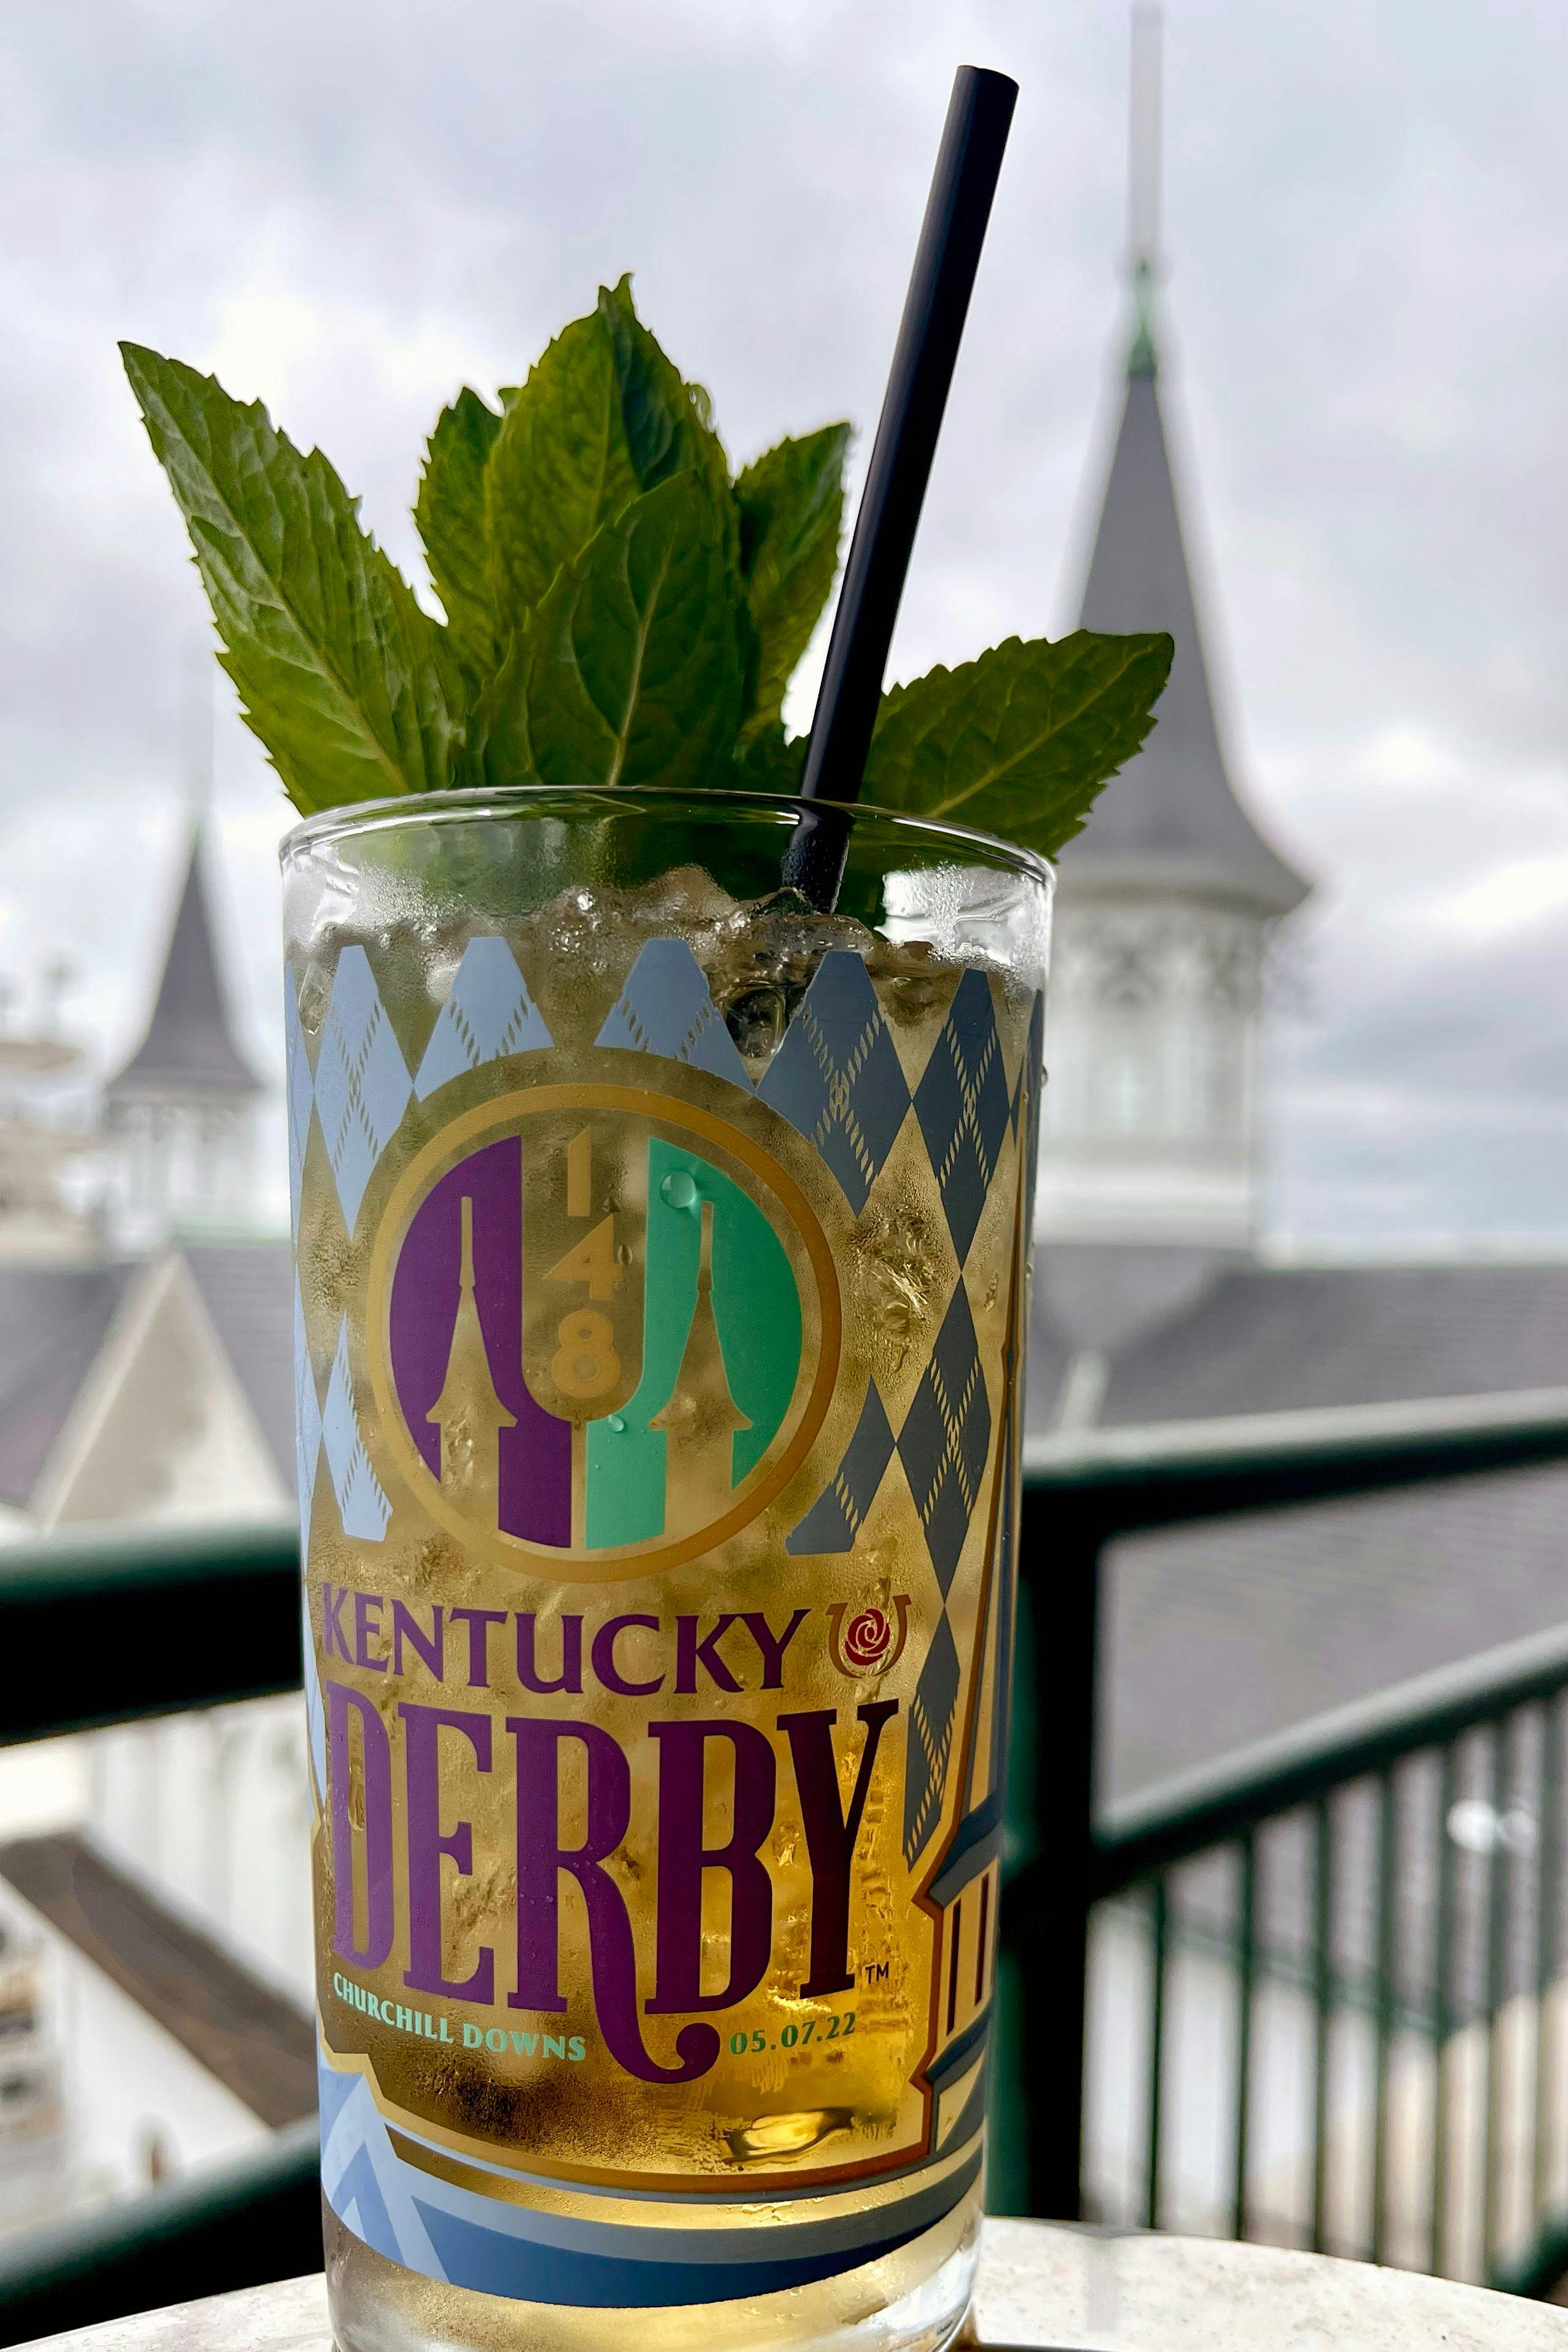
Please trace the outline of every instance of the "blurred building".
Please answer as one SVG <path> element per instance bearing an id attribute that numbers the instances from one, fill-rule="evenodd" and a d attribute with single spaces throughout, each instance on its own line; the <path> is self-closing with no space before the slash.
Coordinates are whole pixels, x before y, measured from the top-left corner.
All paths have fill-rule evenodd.
<path id="1" fill-rule="evenodd" d="M 289 1508 L 293 1488 L 287 1253 L 281 1243 L 258 1243 L 254 1119 L 261 1087 L 237 1043 L 215 940 L 199 834 L 193 832 L 184 852 L 150 1018 L 139 1047 L 104 1088 L 98 1123 L 53 1123 L 19 1102 L 0 1131 L 0 1507 L 13 1534 L 102 1519 L 268 1516 Z M 0 1040 L 0 1082 L 37 1084 L 79 1059 L 76 1047 L 47 1029 Z M 98 1168 L 66 1190 L 66 1167 L 87 1158 Z"/>
<path id="2" fill-rule="evenodd" d="M 0 1906 L 0 2229 L 20 2227 L 47 2216 L 68 2191 L 77 2169 L 63 2096 L 61 1990 L 43 1936 L 18 1904 Z"/>
<path id="3" fill-rule="evenodd" d="M 103 1090 L 103 1130 L 109 1145 L 105 1206 L 113 1240 L 120 1248 L 142 1251 L 179 1233 L 242 1231 L 253 1222 L 256 1184 L 255 1111 L 262 1087 L 235 1039 L 214 938 L 200 828 L 191 827 L 184 876 L 152 1014 L 141 1043 Z"/>
<path id="4" fill-rule="evenodd" d="M 1568 1383 L 1568 1263 L 1285 1264 L 1269 1254 L 1262 1213 L 1270 954 L 1309 886 L 1247 810 L 1215 707 L 1182 516 L 1192 491 L 1173 462 L 1154 317 L 1155 252 L 1134 238 L 1132 336 L 1082 606 L 1083 625 L 1112 631 L 1169 628 L 1176 640 L 1173 672 L 1150 742 L 1111 783 L 1061 860 L 1028 1376 L 1028 1421 L 1039 1433 L 1518 1391 Z M 1113 1549 L 1110 1592 L 1109 1779 L 1113 1789 L 1141 1786 L 1361 1695 L 1563 1619 L 1562 1525 L 1568 1509 L 1568 1473 L 1555 1468 L 1130 1539 Z"/>
<path id="5" fill-rule="evenodd" d="M 1268 841 L 1237 793 L 1213 698 L 1159 391 L 1147 264 L 1139 272 L 1139 316 L 1081 611 L 1080 626 L 1112 633 L 1171 631 L 1177 652 L 1152 738 L 1118 777 L 1060 859 L 1038 1211 L 1041 1232 L 1056 1239 L 1250 1252 L 1260 1238 L 1262 1146 L 1261 1035 L 1268 952 L 1275 929 L 1306 897 L 1309 885 Z"/>
<path id="6" fill-rule="evenodd" d="M 58 1108 L 53 1099 L 62 1079 L 81 1066 L 82 1050 L 60 1032 L 58 985 L 48 989 L 41 1018 L 30 1028 L 0 1027 L 0 1266 L 85 1259 L 97 1254 L 100 1237 L 96 1219 L 67 1191 L 67 1172 L 97 1145 L 92 1129 Z"/>
<path id="7" fill-rule="evenodd" d="M 50 1025 L 0 1038 L 0 1085 L 11 1087 L 0 1142 L 0 1523 L 13 1539 L 89 1523 L 274 1517 L 292 1511 L 294 1478 L 288 1247 L 257 1238 L 252 1125 L 260 1086 L 236 1041 L 215 938 L 199 835 L 185 849 L 145 1036 L 106 1088 L 98 1124 L 51 1118 L 37 1098 L 77 1057 Z M 311 2112 L 315 2076 L 309 2000 L 306 1766 L 300 1704 L 287 1699 L 105 1733 L 85 1743 L 86 1822 L 0 1845 L 0 2231 L 164 2178 Z"/>

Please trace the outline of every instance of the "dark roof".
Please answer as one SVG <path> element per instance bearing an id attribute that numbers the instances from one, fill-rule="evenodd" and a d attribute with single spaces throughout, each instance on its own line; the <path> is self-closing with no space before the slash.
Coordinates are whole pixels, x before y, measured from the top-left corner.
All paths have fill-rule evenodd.
<path id="1" fill-rule="evenodd" d="M 185 1246 L 183 1253 L 219 1339 L 252 1408 L 282 1477 L 291 1490 L 296 1477 L 292 1376 L 292 1282 L 289 1250 L 286 1243 L 261 1243 L 223 1246 Z"/>
<path id="2" fill-rule="evenodd" d="M 1107 1593 L 1108 1788 L 1134 1789 L 1422 1672 L 1560 1623 L 1568 1616 L 1568 1469 L 1546 1468 L 1254 1516 L 1127 1540 L 1112 1548 Z M 1273 1268 L 1196 1253 L 1053 1247 L 1039 1254 L 1027 1408 L 1036 1430 L 1052 1426 L 1070 1361 L 1094 1349 L 1107 1360 L 1100 1423 L 1129 1426 L 1206 1417 L 1568 1385 L 1568 1263 Z"/>
<path id="3" fill-rule="evenodd" d="M 25 1508 L 48 1454 L 64 1424 L 137 1267 L 130 1262 L 93 1265 L 0 1265 L 0 1502 Z"/>
<path id="4" fill-rule="evenodd" d="M 0 1503 L 26 1509 L 46 1461 L 104 1343 L 116 1311 L 144 1261 L 129 1260 L 93 1265 L 0 1265 Z M 286 1486 L 291 1488 L 295 1478 L 291 1360 L 292 1335 L 289 1253 L 286 1243 L 190 1248 L 183 1252 L 198 1292 Z"/>
<path id="5" fill-rule="evenodd" d="M 1107 1790 L 1122 1793 L 1216 1758 L 1323 1712 L 1516 1639 L 1558 1627 L 1568 1615 L 1568 1470 L 1552 1468 L 1465 1480 L 1364 1499 L 1314 1505 L 1131 1539 L 1112 1547 L 1105 1596 Z"/>
<path id="6" fill-rule="evenodd" d="M 1205 1296 L 1223 1273 L 1256 1270 L 1256 1260 L 1247 1253 L 1185 1244 L 1093 1245 L 1043 1244 L 1037 1253 L 1033 1344 L 1036 1353 L 1055 1342 L 1068 1355 L 1086 1349 L 1121 1355 L 1139 1337 L 1171 1323 L 1180 1311 Z"/>
<path id="7" fill-rule="evenodd" d="M 0 1846 L 0 1875 L 268 2126 L 280 2127 L 311 2115 L 317 2103 L 314 2032 L 305 2010 L 267 1985 L 189 1924 L 175 1917 L 76 1835 L 67 1832 L 23 1838 Z"/>
<path id="8" fill-rule="evenodd" d="M 1162 1316 L 1152 1306 L 1124 1344 L 1110 1339 L 1110 1370 L 1099 1418 L 1102 1423 L 1137 1423 L 1249 1412 L 1467 1395 L 1568 1383 L 1568 1262 L 1396 1265 L 1270 1266 L 1214 1256 L 1202 1273 L 1194 1251 L 1194 1282 L 1184 1294 L 1171 1285 L 1172 1308 Z M 1062 1306 L 1096 1274 L 1109 1291 L 1118 1261 L 1143 1257 L 1145 1252 L 1081 1245 L 1041 1250 L 1037 1318 L 1070 1347 L 1108 1343 L 1066 1328 Z M 1149 1268 L 1147 1299 L 1162 1269 Z M 1167 1261 L 1178 1253 L 1154 1250 L 1149 1257 Z"/>
<path id="9" fill-rule="evenodd" d="M 203 1091 L 251 1096 L 260 1091 L 259 1082 L 234 1040 L 215 943 L 203 868 L 201 835 L 193 828 L 183 884 L 151 1022 L 142 1042 L 107 1087 L 109 1097 L 150 1093 Z"/>
<path id="10" fill-rule="evenodd" d="M 1271 848 L 1236 795 L 1217 729 L 1150 345 L 1135 347 L 1082 604 L 1081 626 L 1110 633 L 1169 630 L 1175 641 L 1174 663 L 1148 744 L 1107 787 L 1082 836 L 1064 852 L 1065 879 L 1147 879 L 1247 900 L 1269 913 L 1283 914 L 1299 904 L 1310 886 Z"/>

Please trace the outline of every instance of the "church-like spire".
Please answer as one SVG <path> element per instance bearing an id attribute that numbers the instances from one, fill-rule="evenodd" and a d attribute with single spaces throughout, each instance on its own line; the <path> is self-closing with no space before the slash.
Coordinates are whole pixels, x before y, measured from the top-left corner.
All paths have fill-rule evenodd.
<path id="1" fill-rule="evenodd" d="M 712 1201 L 702 1201 L 699 1275 L 694 1312 L 670 1402 L 648 1423 L 650 1429 L 666 1433 L 668 1455 L 667 1487 L 669 1520 L 699 1525 L 722 1508 L 733 1486 L 733 1442 L 736 1433 L 752 1426 L 733 1399 L 711 1300 Z"/>
<path id="2" fill-rule="evenodd" d="M 426 1418 L 439 1428 L 441 1440 L 441 1484 L 462 1500 L 469 1513 L 494 1527 L 499 1519 L 499 1437 L 501 1430 L 516 1427 L 516 1418 L 500 1400 L 495 1386 L 475 1296 L 472 1198 L 464 1195 L 460 1203 L 459 1291 L 443 1387 Z"/>
<path id="3" fill-rule="evenodd" d="M 1174 663 L 1149 743 L 1108 786 L 1084 834 L 1065 854 L 1065 877 L 1085 882 L 1093 875 L 1226 898 L 1279 916 L 1299 904 L 1310 887 L 1271 847 L 1238 799 L 1230 776 L 1214 708 L 1157 383 L 1154 300 L 1161 272 L 1159 222 L 1160 142 L 1159 16 L 1153 8 L 1139 7 L 1133 16 L 1130 262 L 1136 309 L 1121 412 L 1082 603 L 1081 626 L 1110 633 L 1168 630 L 1175 641 Z"/>
<path id="4" fill-rule="evenodd" d="M 1161 16 L 1157 6 L 1139 4 L 1132 10 L 1129 168 L 1129 263 L 1134 299 L 1134 328 L 1127 362 L 1128 377 L 1152 379 L 1158 372 L 1152 310 L 1160 266 L 1160 197 L 1162 179 Z"/>
<path id="5" fill-rule="evenodd" d="M 256 1096 L 260 1083 L 235 1041 L 216 951 L 204 872 L 202 827 L 194 823 L 190 830 L 184 878 L 152 1016 L 141 1044 L 108 1086 L 110 1098 L 142 1095 L 208 1093 L 234 1098 Z"/>

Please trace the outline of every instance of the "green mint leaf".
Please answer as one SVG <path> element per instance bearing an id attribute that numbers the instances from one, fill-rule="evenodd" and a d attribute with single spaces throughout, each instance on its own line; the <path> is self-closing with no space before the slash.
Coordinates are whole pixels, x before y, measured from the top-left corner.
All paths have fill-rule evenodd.
<path id="1" fill-rule="evenodd" d="M 429 440 L 414 515 L 434 585 L 446 613 L 453 648 L 467 673 L 475 680 L 489 677 L 498 662 L 489 541 L 485 497 L 485 467 L 501 429 L 502 417 L 467 386 L 442 413 Z"/>
<path id="2" fill-rule="evenodd" d="M 809 739 L 805 736 L 788 739 L 781 723 L 775 723 L 747 740 L 743 731 L 742 748 L 737 751 L 731 781 L 736 788 L 793 795 L 798 793 Z"/>
<path id="3" fill-rule="evenodd" d="M 759 646 L 753 702 L 745 721 L 743 739 L 761 734 L 778 721 L 789 677 L 806 647 L 826 603 L 837 568 L 844 493 L 842 474 L 852 432 L 840 423 L 799 438 L 785 439 L 753 461 L 738 478 L 735 495 L 740 516 L 741 565 Z"/>
<path id="4" fill-rule="evenodd" d="M 752 701 L 760 656 L 756 632 L 739 586 L 740 526 L 725 450 L 713 425 L 710 398 L 703 386 L 687 382 L 635 312 L 629 272 L 612 289 L 601 288 L 597 305 L 615 348 L 628 438 L 643 488 L 647 490 L 679 471 L 690 470 L 699 479 L 720 522 L 725 559 L 731 573 L 731 600 L 742 667 L 741 710 L 743 716 Z"/>
<path id="5" fill-rule="evenodd" d="M 604 522 L 624 509 L 642 488 L 628 439 L 613 343 L 597 311 L 569 324 L 546 349 L 505 415 L 485 475 L 488 534 L 492 554 L 499 637 L 505 637 L 539 604 L 558 571 L 574 562 Z"/>
<path id="6" fill-rule="evenodd" d="M 465 781 L 477 787 L 499 788 L 542 782 L 534 762 L 529 730 L 528 692 L 530 671 L 531 631 L 525 626 L 480 692 L 471 712 L 467 735 Z"/>
<path id="7" fill-rule="evenodd" d="M 636 314 L 626 277 L 614 289 L 601 289 L 595 311 L 568 326 L 552 342 L 509 404 L 485 475 L 488 524 L 492 555 L 500 645 L 541 602 L 560 568 L 575 562 L 601 525 L 621 513 L 634 499 L 680 471 L 692 470 L 704 479 L 734 544 L 727 466 L 701 388 L 688 385 Z"/>
<path id="8" fill-rule="evenodd" d="M 423 612 L 394 564 L 360 527 L 355 502 L 320 450 L 303 456 L 272 426 L 262 404 L 237 403 L 214 379 L 145 348 L 122 342 L 121 354 L 153 447 L 183 510 L 224 648 L 219 658 L 239 692 L 244 711 L 300 812 L 448 784 L 461 735 L 462 684 L 440 627 Z"/>
<path id="9" fill-rule="evenodd" d="M 1050 857 L 1080 830 L 1100 788 L 1140 748 L 1153 723 L 1152 710 L 1168 677 L 1173 649 L 1169 635 L 1110 635 L 1079 631 L 1059 641 L 1009 639 L 954 671 L 941 667 L 884 696 L 864 779 L 865 799 L 888 808 L 976 825 Z"/>
<path id="10" fill-rule="evenodd" d="M 555 784 L 661 784 L 692 789 L 728 782 L 739 719 L 744 659 L 723 514 L 698 475 L 683 471 L 643 495 L 600 530 L 577 561 L 557 577 L 530 625 L 524 650 L 528 753 L 541 781 Z"/>
<path id="11" fill-rule="evenodd" d="M 679 471 L 691 469 L 701 478 L 730 529 L 730 473 L 722 445 L 713 425 L 710 397 L 703 387 L 684 382 L 676 367 L 636 314 L 628 273 L 612 289 L 600 288 L 597 307 L 614 352 L 627 439 L 641 488 L 649 489 Z"/>

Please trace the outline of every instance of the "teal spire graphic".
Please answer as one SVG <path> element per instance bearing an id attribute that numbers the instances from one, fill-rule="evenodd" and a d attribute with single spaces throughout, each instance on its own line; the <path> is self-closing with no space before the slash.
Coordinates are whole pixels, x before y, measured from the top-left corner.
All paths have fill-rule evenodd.
<path id="1" fill-rule="evenodd" d="M 700 1202 L 700 1245 L 696 1302 L 671 1399 L 647 1425 L 666 1436 L 668 1489 L 678 1496 L 684 1513 L 706 1518 L 719 1516 L 734 1484 L 734 1435 L 753 1426 L 733 1400 L 712 1303 L 712 1256 L 713 1202 Z"/>

